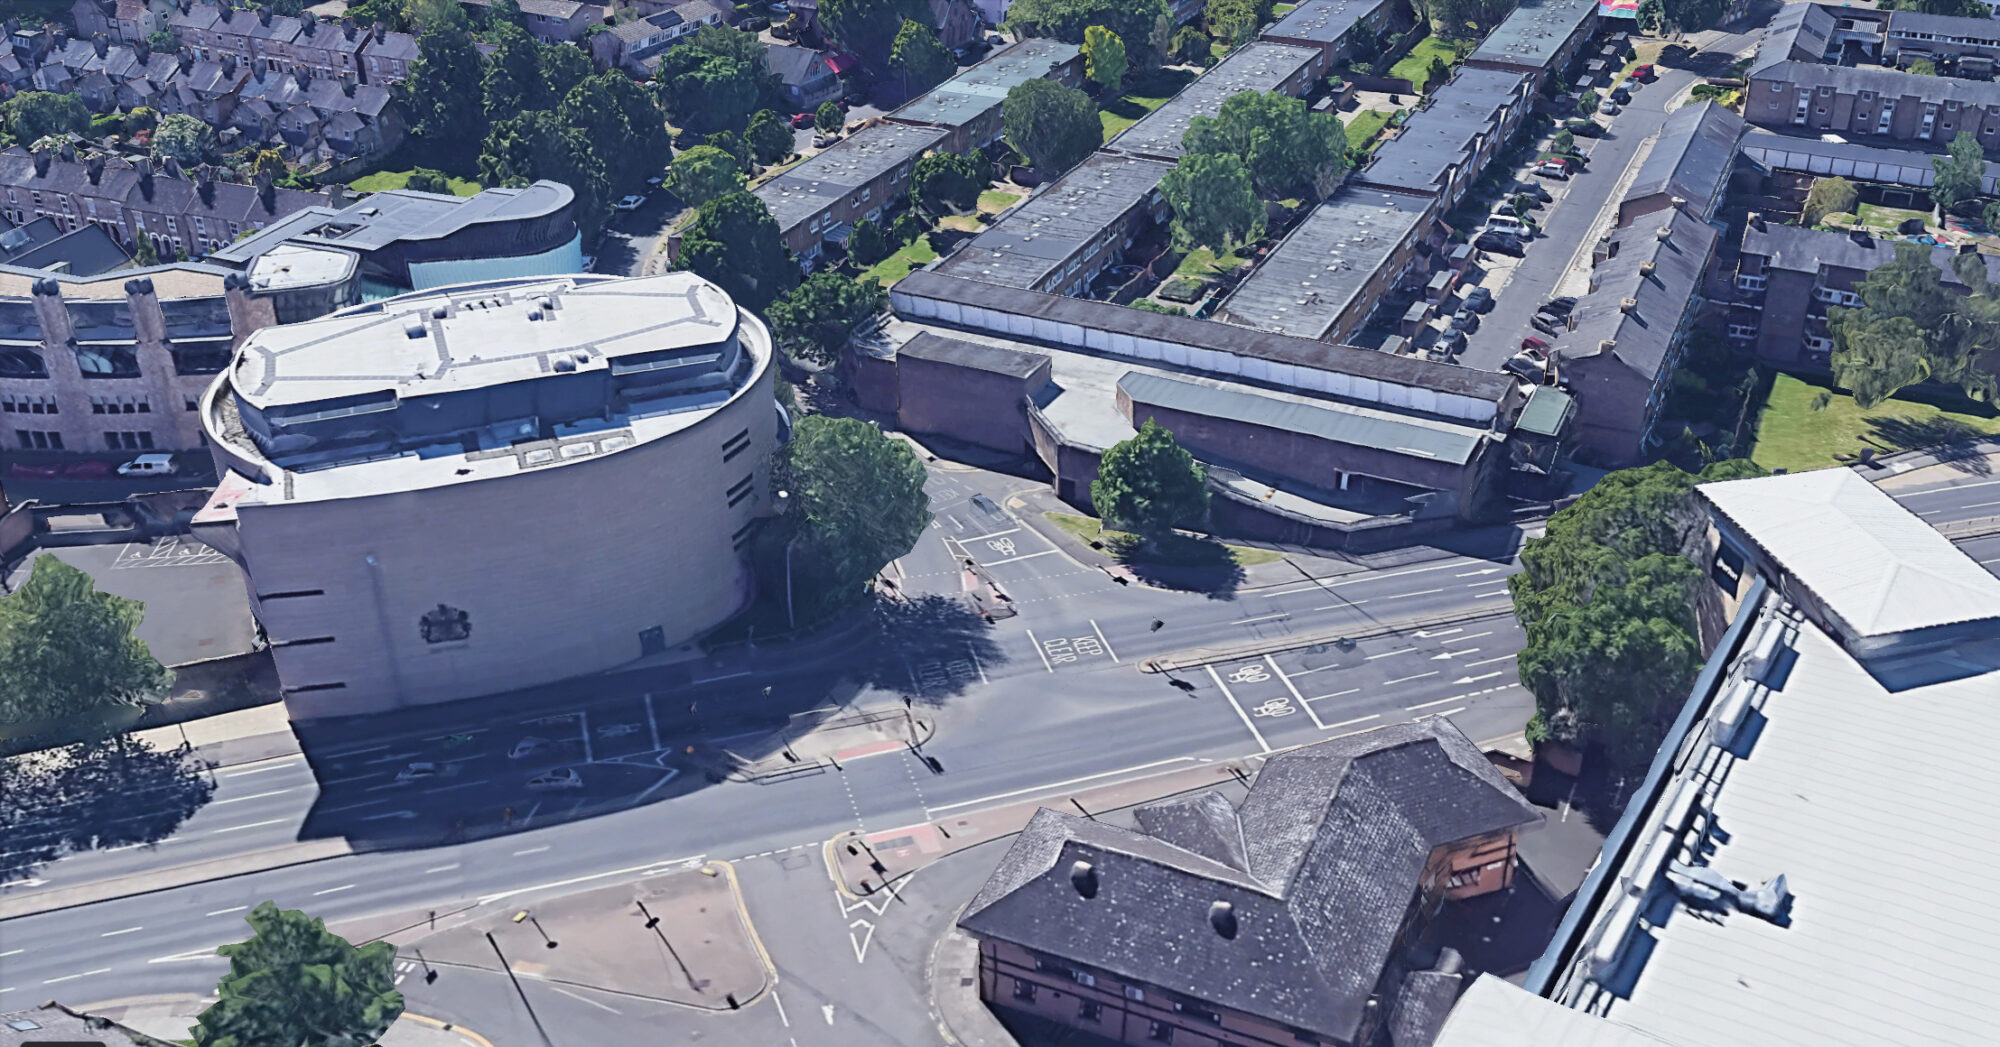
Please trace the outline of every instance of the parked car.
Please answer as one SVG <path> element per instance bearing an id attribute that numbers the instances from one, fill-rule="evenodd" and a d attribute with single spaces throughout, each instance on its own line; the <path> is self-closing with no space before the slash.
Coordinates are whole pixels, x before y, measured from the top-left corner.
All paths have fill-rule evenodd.
<path id="1" fill-rule="evenodd" d="M 1537 313 L 1530 321 L 1532 326 L 1536 329 L 1550 335 L 1560 335 L 1567 329 L 1563 318 L 1546 313 Z"/>
<path id="2" fill-rule="evenodd" d="M 1568 169 L 1564 164 L 1551 160 L 1536 165 L 1532 173 L 1538 177 L 1566 180 L 1571 176 Z"/>
<path id="3" fill-rule="evenodd" d="M 791 9 L 788 0 L 778 0 L 768 5 L 769 10 L 776 15 L 790 15 Z"/>
<path id="4" fill-rule="evenodd" d="M 838 134 L 815 134 L 813 142 L 814 148 L 826 148 L 834 144 L 840 140 Z"/>
<path id="5" fill-rule="evenodd" d="M 634 194 L 622 197 L 615 205 L 616 210 L 622 212 L 635 212 L 647 201 L 644 196 Z"/>
<path id="6" fill-rule="evenodd" d="M 546 750 L 549 744 L 547 740 L 538 737 L 530 736 L 518 740 L 508 754 L 510 759 L 519 760 Z"/>
<path id="7" fill-rule="evenodd" d="M 8 467 L 8 475 L 13 478 L 22 479 L 33 479 L 56 478 L 62 475 L 63 467 L 60 463 L 31 463 L 15 462 Z"/>
<path id="8" fill-rule="evenodd" d="M 1600 138 L 1606 134 L 1606 128 L 1601 124 L 1593 120 L 1583 119 L 1573 119 L 1565 123 L 1565 129 L 1571 132 L 1572 136 L 1587 138 Z"/>
<path id="9" fill-rule="evenodd" d="M 790 126 L 795 129 L 803 129 L 813 127 L 816 121 L 816 114 L 811 112 L 803 112 L 794 115 L 790 120 Z"/>
<path id="10" fill-rule="evenodd" d="M 1525 243 L 1519 238 L 1505 233 L 1495 232 L 1487 232 L 1481 234 L 1474 242 L 1474 247 L 1480 250 L 1519 258 L 1525 256 Z"/>
<path id="11" fill-rule="evenodd" d="M 1539 183 L 1525 180 L 1517 185 L 1515 191 L 1528 196 L 1544 204 L 1553 202 L 1552 194 L 1543 186 Z"/>
<path id="12" fill-rule="evenodd" d="M 1474 333 L 1478 330 L 1480 322 L 1478 313 L 1470 308 L 1462 307 L 1454 313 L 1450 322 L 1452 328 L 1468 333 Z"/>
<path id="13" fill-rule="evenodd" d="M 1442 333 L 1435 344 L 1437 348 L 1450 352 L 1455 352 L 1463 348 L 1466 342 L 1466 333 L 1461 329 L 1454 327 L 1449 327 Z"/>
<path id="14" fill-rule="evenodd" d="M 532 789 L 560 789 L 581 788 L 583 784 L 580 774 L 573 768 L 562 767 L 528 780 L 527 786 Z"/>
<path id="15" fill-rule="evenodd" d="M 1631 97 L 1629 89 L 1625 87 L 1621 86 L 1612 90 L 1609 96 L 1610 100 L 1620 105 L 1626 105 L 1630 103 Z"/>
<path id="16" fill-rule="evenodd" d="M 745 32 L 760 33 L 770 28 L 772 23 L 770 19 L 763 16 L 754 15 L 742 19 L 738 24 L 738 29 Z"/>
<path id="17" fill-rule="evenodd" d="M 1642 82 L 1652 80 L 1655 76 L 1655 67 L 1651 64 L 1642 64 L 1634 68 L 1630 75 L 1633 80 Z"/>
<path id="18" fill-rule="evenodd" d="M 414 762 L 409 764 L 396 775 L 396 782 L 407 782 L 438 777 L 441 772 L 438 764 L 431 762 Z"/>
<path id="19" fill-rule="evenodd" d="M 1475 286 L 1465 293 L 1463 300 L 1463 307 L 1483 314 L 1489 312 L 1494 308 L 1495 300 L 1491 291 L 1484 287 Z"/>
<path id="20" fill-rule="evenodd" d="M 1500 232 L 1526 239 L 1533 235 L 1529 224 L 1517 216 L 1509 212 L 1496 212 L 1487 221 L 1484 231 Z"/>
<path id="21" fill-rule="evenodd" d="M 1531 337 L 1524 337 L 1520 343 L 1520 350 L 1529 353 L 1545 353 L 1549 348 L 1549 343 L 1543 339 Z"/>
<path id="22" fill-rule="evenodd" d="M 1600 102 L 1597 111 L 1600 115 L 1616 115 L 1620 110 L 1620 104 L 1609 97 Z"/>
<path id="23" fill-rule="evenodd" d="M 93 459 L 64 463 L 61 475 L 70 479 L 94 479 L 108 477 L 112 472 L 112 465 L 102 460 Z"/>
<path id="24" fill-rule="evenodd" d="M 178 465 L 170 454 L 146 454 L 120 465 L 117 469 L 118 475 L 141 477 L 175 475 L 178 471 Z"/>
<path id="25" fill-rule="evenodd" d="M 1549 300 L 1542 305 L 1538 311 L 1566 318 L 1575 307 L 1578 300 L 1573 296 L 1560 296 Z"/>

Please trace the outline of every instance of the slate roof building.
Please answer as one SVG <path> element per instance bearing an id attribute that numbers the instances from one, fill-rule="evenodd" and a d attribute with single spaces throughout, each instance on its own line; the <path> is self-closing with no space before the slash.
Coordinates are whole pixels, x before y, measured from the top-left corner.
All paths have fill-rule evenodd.
<path id="1" fill-rule="evenodd" d="M 991 144 L 1002 135 L 1001 108 L 1009 89 L 1031 80 L 1047 78 L 1070 87 L 1077 87 L 1083 79 L 1083 62 L 1079 46 L 1048 38 L 1028 38 L 1001 49 L 888 114 L 889 121 L 942 127 L 952 132 L 940 148 L 959 153 Z"/>
<path id="2" fill-rule="evenodd" d="M 1210 791 L 1138 807 L 1136 831 L 1047 809 L 1037 812 L 967 908 L 958 926 L 980 940 L 980 990 L 989 1005 L 1023 1011 L 1118 1042 L 1196 1045 L 1363 1045 L 1409 1001 L 1414 1018 L 1434 1013 L 1435 986 L 1410 976 L 1407 948 L 1446 901 L 1499 890 L 1511 882 L 1516 837 L 1543 819 L 1447 719 L 1432 717 L 1273 754 L 1239 806 Z"/>
<path id="3" fill-rule="evenodd" d="M 1068 295 L 1080 294 L 1103 269 L 1117 263 L 1135 238 L 1166 216 L 1158 186 L 1172 165 L 1100 152 L 1093 154 L 937 264 L 936 272 L 981 282 Z"/>
<path id="4" fill-rule="evenodd" d="M 1459 1001 L 1436 1042 L 1441 1047 L 1810 1047 L 1833 1043 L 1894 1043 L 1965 1047 L 1992 1042 L 1990 995 L 1975 974 L 2000 958 L 2000 912 L 1932 886 L 1955 871 L 1987 868 L 2000 827 L 1989 798 L 2000 793 L 2000 767 L 1987 758 L 2000 737 L 2000 579 L 1853 469 L 1834 468 L 1704 485 L 1697 489 L 1713 520 L 1708 568 L 1736 612 L 1551 941 L 1519 987 L 1484 977 Z"/>
<path id="5" fill-rule="evenodd" d="M 934 127 L 881 123 L 864 128 L 756 187 L 752 193 L 763 201 L 778 225 L 787 248 L 804 259 L 818 257 L 828 239 L 842 244 L 855 222 L 877 219 L 907 196 L 907 183 L 918 158 L 944 140 L 948 132 Z"/>
<path id="6" fill-rule="evenodd" d="M 1458 202 L 1533 107 L 1533 79 L 1522 72 L 1465 66 L 1426 99 L 1424 106 L 1409 115 L 1398 134 L 1377 146 L 1367 164 L 1352 176 L 1356 185 L 1414 195 L 1435 196 L 1441 200 L 1439 211 L 1448 210 Z"/>
<path id="7" fill-rule="evenodd" d="M 1226 100 L 1242 92 L 1276 92 L 1302 98 L 1325 72 L 1329 61 L 1324 50 L 1285 44 L 1256 41 L 1241 47 L 1182 89 L 1178 94 L 1115 136 L 1103 147 L 1106 151 L 1170 162 L 1177 160 L 1183 152 L 1182 140 L 1194 116 L 1214 118 Z"/>
<path id="8" fill-rule="evenodd" d="M 1713 218 L 1731 178 L 1737 146 L 1746 126 L 1740 117 L 1710 100 L 1680 108 L 1668 117 L 1618 207 L 1618 224 L 1626 227 L 1643 216 L 1671 207 L 1682 207 L 1704 220 Z"/>

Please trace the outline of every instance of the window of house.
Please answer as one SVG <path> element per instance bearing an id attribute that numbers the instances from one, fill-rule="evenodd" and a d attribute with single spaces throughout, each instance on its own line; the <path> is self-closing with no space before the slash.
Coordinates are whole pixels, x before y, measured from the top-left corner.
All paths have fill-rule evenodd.
<path id="1" fill-rule="evenodd" d="M 1014 999 L 1031 1002 L 1036 998 L 1037 985 L 1022 979 L 1014 979 L 1012 995 Z"/>
<path id="2" fill-rule="evenodd" d="M 1144 1002 L 1146 998 L 1145 993 L 1141 988 L 1128 985 L 1123 987 L 1123 995 L 1129 1000 L 1136 1002 Z"/>
<path id="3" fill-rule="evenodd" d="M 15 429 L 20 446 L 25 449 L 45 449 L 60 450 L 64 448 L 60 432 L 37 430 Z"/>
<path id="4" fill-rule="evenodd" d="M 1096 1023 L 1101 1021 L 1102 1015 L 1102 1005 L 1098 1001 L 1090 1000 L 1081 1000 L 1079 1006 L 1078 1020 Z"/>
<path id="5" fill-rule="evenodd" d="M 148 431 L 111 430 L 103 433 L 107 449 L 116 450 L 151 450 L 154 446 L 153 435 Z"/>
<path id="6" fill-rule="evenodd" d="M 1172 1026 L 1162 1021 L 1151 1020 L 1148 1026 L 1148 1039 L 1155 1042 L 1171 1044 L 1174 1030 Z"/>

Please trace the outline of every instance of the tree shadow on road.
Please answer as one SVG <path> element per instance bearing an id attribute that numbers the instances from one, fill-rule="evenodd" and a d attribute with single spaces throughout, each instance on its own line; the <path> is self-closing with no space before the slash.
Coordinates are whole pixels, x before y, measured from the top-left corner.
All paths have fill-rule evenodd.
<path id="1" fill-rule="evenodd" d="M 121 746 L 116 742 L 86 743 L 8 760 L 0 773 L 0 881 L 29 877 L 37 867 L 69 854 L 135 844 L 155 843 L 171 835 L 211 797 L 214 787 L 206 764 L 184 747 L 162 750 L 129 739 Z"/>
<path id="2" fill-rule="evenodd" d="M 1976 444 L 1989 435 L 1964 423 L 1941 417 L 1918 419 L 1895 417 L 1870 419 L 1867 439 L 1890 451 L 1902 449 L 1925 449 L 1942 463 L 1969 474 L 1988 475 L 1992 465 Z"/>
<path id="3" fill-rule="evenodd" d="M 931 594 L 904 601 L 882 601 L 876 612 L 881 625 L 883 656 L 873 663 L 865 682 L 880 690 L 903 694 L 911 699 L 936 706 L 961 693 L 986 670 L 1003 663 L 1008 657 L 991 638 L 992 624 L 957 598 Z"/>

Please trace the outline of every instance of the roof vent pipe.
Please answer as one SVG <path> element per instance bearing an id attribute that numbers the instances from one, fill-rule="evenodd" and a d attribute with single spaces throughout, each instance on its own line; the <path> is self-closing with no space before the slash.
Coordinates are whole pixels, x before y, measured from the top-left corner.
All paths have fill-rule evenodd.
<path id="1" fill-rule="evenodd" d="M 1232 939 L 1237 936 L 1238 922 L 1231 903 L 1226 901 L 1214 901 L 1209 908 L 1209 922 L 1217 934 L 1226 939 Z"/>
<path id="2" fill-rule="evenodd" d="M 1098 880 L 1093 864 L 1087 861 L 1077 860 L 1070 868 L 1070 881 L 1080 895 L 1087 899 L 1094 898 L 1098 890 Z"/>

